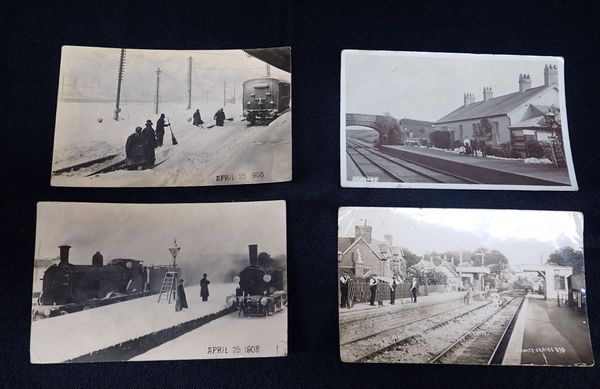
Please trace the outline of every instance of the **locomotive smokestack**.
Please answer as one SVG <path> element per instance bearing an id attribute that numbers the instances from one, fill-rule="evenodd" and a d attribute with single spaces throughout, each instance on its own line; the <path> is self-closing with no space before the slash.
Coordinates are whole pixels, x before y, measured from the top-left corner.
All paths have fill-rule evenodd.
<path id="1" fill-rule="evenodd" d="M 69 251 L 71 247 L 72 246 L 66 245 L 61 245 L 60 247 L 59 245 L 60 253 L 60 264 L 68 264 L 69 262 Z"/>
<path id="2" fill-rule="evenodd" d="M 257 253 L 257 245 L 255 244 L 253 244 L 248 246 L 249 248 L 249 261 L 250 265 L 256 265 L 258 264 Z"/>

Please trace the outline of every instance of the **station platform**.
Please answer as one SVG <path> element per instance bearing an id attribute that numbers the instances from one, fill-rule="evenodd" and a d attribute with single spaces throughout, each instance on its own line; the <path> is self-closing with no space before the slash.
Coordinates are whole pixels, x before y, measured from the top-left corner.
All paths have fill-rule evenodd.
<path id="1" fill-rule="evenodd" d="M 176 312 L 174 301 L 170 305 L 164 300 L 158 303 L 158 295 L 153 295 L 70 314 L 34 321 L 31 326 L 30 359 L 31 363 L 58 363 L 71 360 L 136 339 L 167 329 L 185 324 L 203 317 L 225 311 L 229 308 L 225 301 L 226 296 L 234 294 L 236 284 L 211 284 L 209 288 L 210 296 L 207 302 L 202 302 L 199 296 L 199 285 L 190 285 L 185 288 L 189 309 Z"/>
<path id="2" fill-rule="evenodd" d="M 594 362 L 588 324 L 586 315 L 567 306 L 559 306 L 554 299 L 544 300 L 542 296 L 528 295 L 523 304 L 516 323 L 502 363 L 506 365 L 592 366 Z"/>
<path id="3" fill-rule="evenodd" d="M 413 154 L 418 156 L 439 158 L 450 163 L 459 163 L 468 166 L 497 170 L 498 172 L 518 175 L 533 179 L 547 181 L 547 185 L 571 185 L 567 168 L 557 168 L 551 164 L 526 164 L 523 160 L 505 159 L 500 159 L 492 157 L 475 157 L 437 149 L 397 145 L 384 145 L 380 149 L 391 152 L 397 152 Z M 514 183 L 519 185 L 519 182 Z"/>
<path id="4" fill-rule="evenodd" d="M 356 304 L 351 308 L 339 308 L 340 322 L 347 318 L 349 319 L 356 314 L 366 312 L 373 310 L 374 312 L 391 311 L 395 312 L 397 311 L 410 310 L 421 307 L 425 307 L 436 304 L 448 302 L 456 300 L 462 300 L 466 292 L 450 292 L 446 293 L 438 293 L 425 296 L 417 296 L 417 303 L 411 302 L 411 297 L 396 298 L 395 305 L 390 305 L 389 299 L 383 301 L 384 305 L 380 306 L 376 305 L 372 307 L 369 302 Z"/>

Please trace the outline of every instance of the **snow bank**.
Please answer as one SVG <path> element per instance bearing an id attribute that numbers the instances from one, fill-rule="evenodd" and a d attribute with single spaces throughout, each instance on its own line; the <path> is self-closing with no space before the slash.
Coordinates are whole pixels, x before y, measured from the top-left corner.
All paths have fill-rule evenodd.
<path id="1" fill-rule="evenodd" d="M 226 121 L 224 127 L 206 128 L 212 123 L 212 114 L 203 113 L 204 129 L 192 125 L 190 119 L 194 111 L 164 104 L 163 111 L 170 120 L 178 145 L 172 145 L 170 133 L 167 127 L 163 147 L 155 149 L 157 162 L 167 159 L 164 163 L 152 170 L 136 171 L 118 171 L 90 177 L 84 177 L 99 168 L 96 166 L 52 177 L 52 186 L 112 187 L 131 186 L 135 187 L 154 186 L 192 186 L 291 181 L 291 110 L 267 126 L 248 126 L 247 122 L 241 120 L 239 109 L 224 109 L 228 117 L 234 117 L 233 121 Z M 123 119 L 118 122 L 112 120 L 113 105 L 106 103 L 60 103 L 57 115 L 53 162 L 53 170 L 110 154 L 120 154 L 119 160 L 124 158 L 124 146 L 126 139 L 134 130 L 136 126 L 144 126 L 145 121 L 150 118 L 155 124 L 159 116 L 152 114 L 150 103 L 129 104 L 121 115 Z M 219 175 L 232 175 L 235 180 L 217 181 Z M 102 122 L 97 121 L 99 117 L 103 118 Z"/>
<path id="2" fill-rule="evenodd" d="M 525 158 L 524 161 L 527 164 L 552 164 L 554 163 L 550 160 L 546 158 L 540 158 L 528 157 L 530 158 Z"/>
<path id="3" fill-rule="evenodd" d="M 236 284 L 211 284 L 209 301 L 203 303 L 199 296 L 199 284 L 185 287 L 189 309 L 176 312 L 174 303 L 169 304 L 164 301 L 157 303 L 158 296 L 154 295 L 66 315 L 32 322 L 31 331 L 30 363 L 58 363 L 96 351 L 201 317 L 218 312 L 227 307 L 225 300 L 226 296 L 234 294 Z"/>

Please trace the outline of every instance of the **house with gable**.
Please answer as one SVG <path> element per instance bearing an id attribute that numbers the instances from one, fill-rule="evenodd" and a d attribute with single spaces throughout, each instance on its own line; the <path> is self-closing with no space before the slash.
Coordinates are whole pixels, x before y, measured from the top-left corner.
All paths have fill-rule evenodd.
<path id="1" fill-rule="evenodd" d="M 402 276 L 405 272 L 406 266 L 406 262 L 402 256 L 402 251 L 399 247 L 393 246 L 392 235 L 384 235 L 384 241 L 376 240 L 372 238 L 372 227 L 368 225 L 366 219 L 363 225 L 359 225 L 355 226 L 355 233 L 354 237 L 338 237 L 338 266 L 340 274 L 345 271 L 354 278 L 364 278 L 374 274 L 378 276 L 391 278 L 394 274 Z"/>
<path id="2" fill-rule="evenodd" d="M 475 96 L 471 93 L 463 93 L 463 105 L 450 112 L 435 122 L 435 130 L 449 133 L 451 141 L 463 141 L 467 139 L 484 139 L 488 145 L 494 146 L 511 142 L 511 129 L 514 137 L 524 136 L 522 131 L 526 129 L 528 134 L 537 136 L 539 125 L 546 114 L 552 111 L 555 116 L 559 108 L 558 70 L 556 65 L 546 65 L 544 69 L 544 84 L 532 88 L 532 82 L 529 74 L 520 74 L 518 80 L 518 91 L 500 96 L 494 97 L 492 88 L 488 86 L 483 87 L 483 99 L 475 102 Z M 547 138 L 548 129 L 540 129 L 538 140 L 543 140 Z"/>

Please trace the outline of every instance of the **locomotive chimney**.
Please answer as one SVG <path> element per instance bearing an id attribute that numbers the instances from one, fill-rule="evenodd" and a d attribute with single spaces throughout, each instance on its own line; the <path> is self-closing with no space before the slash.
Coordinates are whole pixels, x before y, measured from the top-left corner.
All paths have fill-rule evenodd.
<path id="1" fill-rule="evenodd" d="M 60 247 L 59 245 L 60 253 L 60 264 L 68 264 L 69 262 L 69 251 L 71 247 L 72 246 L 66 245 L 61 245 Z"/>
<path id="2" fill-rule="evenodd" d="M 103 256 L 98 250 L 92 257 L 92 265 L 95 266 L 99 266 L 99 267 L 103 266 Z"/>
<path id="3" fill-rule="evenodd" d="M 258 264 L 257 253 L 257 245 L 255 244 L 253 244 L 248 246 L 249 248 L 249 264 L 252 265 L 256 265 Z"/>

